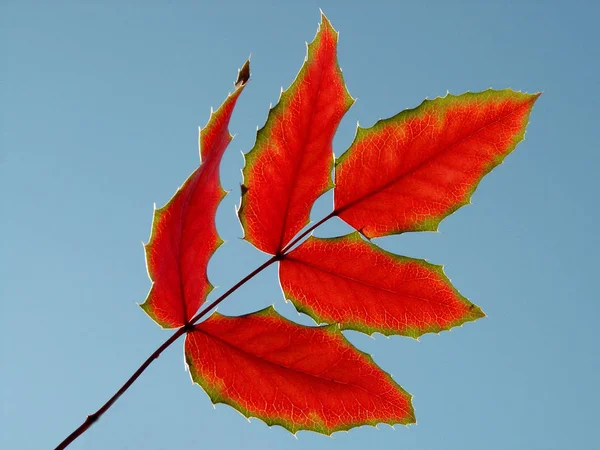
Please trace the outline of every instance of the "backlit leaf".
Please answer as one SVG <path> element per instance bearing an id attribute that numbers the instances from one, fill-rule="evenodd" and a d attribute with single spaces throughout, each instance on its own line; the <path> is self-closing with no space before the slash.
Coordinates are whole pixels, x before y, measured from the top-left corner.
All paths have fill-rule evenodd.
<path id="1" fill-rule="evenodd" d="M 321 24 L 314 40 L 308 47 L 306 60 L 292 85 L 282 94 L 278 103 L 270 112 L 263 128 L 258 131 L 254 148 L 245 155 L 244 182 L 239 217 L 245 233 L 245 239 L 264 252 L 276 255 L 309 221 L 310 209 L 317 198 L 332 187 L 331 176 L 333 165 L 332 142 L 334 134 L 341 119 L 353 102 L 345 86 L 341 71 L 337 63 L 336 54 L 338 34 L 323 14 Z"/>
<path id="2" fill-rule="evenodd" d="M 228 96 L 224 103 L 212 114 L 206 126 L 200 131 L 199 142 L 202 163 L 189 177 L 182 186 L 165 206 L 155 210 L 150 239 L 145 247 L 148 272 L 153 284 L 146 300 L 141 306 L 148 315 L 164 328 L 173 328 L 185 325 L 194 315 L 212 289 L 206 271 L 209 259 L 222 242 L 216 231 L 215 222 L 215 214 L 218 206 L 225 194 L 219 182 L 219 168 L 222 156 L 232 137 L 227 129 L 235 104 L 249 77 L 249 62 L 240 71 L 234 92 Z"/>
<path id="3" fill-rule="evenodd" d="M 358 350 L 349 343 L 336 325 L 321 327 L 306 327 L 287 320 L 270 308 L 241 317 L 228 317 L 215 313 L 186 336 L 185 356 L 193 380 L 205 390 L 214 403 L 225 403 L 235 408 L 247 417 L 256 417 L 271 425 L 279 425 L 291 431 L 310 430 L 327 434 L 363 425 L 415 423 L 410 396 L 373 362 L 370 356 Z"/>
<path id="4" fill-rule="evenodd" d="M 398 334 L 416 337 L 428 332 L 438 332 L 484 316 L 480 308 L 470 302 L 454 289 L 440 267 L 421 260 L 395 255 L 363 240 L 357 232 L 349 235 L 336 238 L 323 239 L 312 237 L 287 255 L 280 263 L 280 280 L 286 298 L 290 299 L 297 309 L 309 315 L 318 323 L 338 323 L 342 329 L 352 329 L 370 334 L 377 332 L 387 335 Z"/>
<path id="5" fill-rule="evenodd" d="M 469 93 L 424 101 L 418 108 L 404 111 L 391 118 L 379 121 L 369 129 L 359 128 L 352 146 L 336 162 L 335 212 L 338 216 L 369 238 L 411 231 L 434 231 L 442 219 L 470 201 L 471 196 L 482 177 L 503 161 L 523 138 L 531 109 L 540 94 L 530 95 L 509 90 L 497 91 L 489 90 L 481 93 Z"/>

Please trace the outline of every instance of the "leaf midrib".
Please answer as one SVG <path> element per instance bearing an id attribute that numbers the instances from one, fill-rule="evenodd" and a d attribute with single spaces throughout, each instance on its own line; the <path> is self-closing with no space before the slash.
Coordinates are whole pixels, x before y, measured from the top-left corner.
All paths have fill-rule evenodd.
<path id="1" fill-rule="evenodd" d="M 382 192 L 404 178 L 411 175 L 419 169 L 426 165 L 431 161 L 439 157 L 443 154 L 448 152 L 454 147 L 473 137 L 481 132 L 485 129 L 505 119 L 521 109 L 530 106 L 531 100 L 529 102 L 520 105 L 511 111 L 492 122 L 488 123 L 464 137 L 458 141 L 439 152 L 425 159 L 419 164 L 389 181 L 383 185 L 364 195 L 352 201 L 338 209 L 336 208 L 334 212 L 338 216 L 343 212 L 351 208 L 357 204 L 372 196 Z"/>
<path id="2" fill-rule="evenodd" d="M 181 264 L 182 257 L 184 253 L 182 242 L 186 223 L 189 213 L 189 206 L 193 197 L 198 189 L 200 189 L 200 179 L 206 170 L 213 169 L 212 172 L 206 174 L 206 178 L 209 179 L 217 165 L 213 163 L 209 169 L 207 167 L 215 159 L 213 154 L 215 146 L 209 150 L 213 150 L 207 153 L 204 161 L 202 161 L 195 171 L 193 180 L 191 180 L 194 184 L 188 195 L 184 200 L 182 207 L 182 217 L 180 225 L 180 229 L 179 238 L 177 244 L 177 256 L 176 254 L 179 283 L 181 292 L 181 299 L 183 306 L 184 318 L 184 324 L 187 324 L 192 317 L 195 311 L 190 314 L 188 310 L 188 304 L 185 293 L 185 284 Z M 217 189 L 221 184 L 217 178 Z M 210 286 L 210 283 L 207 278 L 207 285 Z M 218 232 L 215 231 L 218 240 Z"/>
<path id="3" fill-rule="evenodd" d="M 406 294 L 383 287 L 374 285 L 368 282 L 329 270 L 307 262 L 303 260 L 288 256 L 282 261 L 282 263 L 287 259 L 325 273 L 335 277 L 339 277 L 368 287 L 372 289 L 379 290 L 395 295 L 407 297 L 412 299 L 426 301 L 424 302 L 446 306 L 451 306 L 451 305 L 434 300 L 409 294 Z"/>
<path id="4" fill-rule="evenodd" d="M 264 358 L 249 352 L 233 344 L 228 342 L 222 338 L 207 332 L 196 326 L 192 332 L 200 332 L 211 338 L 215 339 L 232 349 L 259 361 L 270 365 L 275 366 L 311 377 L 326 381 L 326 382 L 349 386 L 362 390 L 377 398 L 382 400 L 387 403 L 396 407 L 399 406 L 394 403 L 382 397 L 376 393 L 365 388 L 352 383 L 348 383 L 310 373 L 294 368 L 286 366 Z M 387 377 L 391 378 L 387 373 L 377 366 L 380 371 Z M 410 411 L 402 409 L 405 414 L 410 414 Z M 353 349 L 348 349 L 345 351 L 350 351 Z M 355 350 L 359 353 L 359 352 L 356 348 Z M 376 365 L 373 361 L 372 364 Z"/>
<path id="5" fill-rule="evenodd" d="M 304 159 L 305 152 L 301 151 L 300 156 L 297 160 L 294 169 L 291 188 L 290 188 L 286 203 L 286 206 L 284 210 L 284 216 L 279 238 L 279 243 L 277 247 L 277 251 L 281 251 L 286 243 L 283 242 L 284 236 L 286 232 L 286 227 L 289 215 L 291 199 L 297 185 L 297 181 L 302 163 Z M 323 70 L 319 71 L 318 86 L 312 105 L 318 103 L 319 95 L 321 91 L 323 75 Z M 300 146 L 300 150 L 305 148 L 310 136 L 312 136 L 312 129 L 309 125 L 308 129 L 308 133 L 304 133 L 304 137 Z M 312 123 L 315 115 L 316 108 L 311 108 L 308 123 Z M 308 64 L 307 67 L 307 73 L 308 71 Z"/>

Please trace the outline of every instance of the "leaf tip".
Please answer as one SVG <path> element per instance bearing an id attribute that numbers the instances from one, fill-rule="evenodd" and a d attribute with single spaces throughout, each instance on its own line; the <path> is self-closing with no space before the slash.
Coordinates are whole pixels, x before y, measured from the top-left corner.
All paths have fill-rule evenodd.
<path id="1" fill-rule="evenodd" d="M 326 28 L 327 29 L 332 32 L 339 36 L 339 31 L 335 30 L 335 29 L 332 25 L 330 20 L 327 17 L 321 8 L 319 8 L 321 21 L 319 25 L 319 29 L 318 30 L 319 32 Z"/>
<path id="2" fill-rule="evenodd" d="M 469 306 L 469 310 L 472 318 L 474 318 L 471 320 L 476 320 L 487 317 L 486 313 L 477 305 L 476 305 L 472 303 Z"/>
<path id="3" fill-rule="evenodd" d="M 249 80 L 251 75 L 250 68 L 250 62 L 251 54 L 243 65 L 238 71 L 238 76 L 234 85 L 236 89 L 242 86 L 245 86 Z"/>
<path id="4" fill-rule="evenodd" d="M 319 8 L 319 11 L 321 20 L 320 25 L 329 24 L 330 24 L 329 20 L 328 19 L 322 9 L 323 8 Z"/>

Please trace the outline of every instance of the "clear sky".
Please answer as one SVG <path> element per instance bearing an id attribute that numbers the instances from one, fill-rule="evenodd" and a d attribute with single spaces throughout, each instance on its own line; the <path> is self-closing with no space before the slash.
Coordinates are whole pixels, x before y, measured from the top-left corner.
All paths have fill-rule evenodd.
<path id="1" fill-rule="evenodd" d="M 181 340 L 170 348 L 90 431 L 72 445 L 73 449 L 270 449 L 551 450 L 598 448 L 599 387 L 598 205 L 600 53 L 599 3 L 576 1 L 414 2 L 320 2 L 86 1 L 51 1 L 3 0 L 0 4 L 0 196 L 1 406 L 0 447 L 4 449 L 51 449 L 102 404 L 167 336 L 138 308 L 149 288 L 141 242 L 148 239 L 154 202 L 162 206 L 198 163 L 197 129 L 232 88 L 237 69 L 252 52 L 252 79 L 240 100 L 229 129 L 237 135 L 225 155 L 221 169 L 223 184 L 231 192 L 218 210 L 217 225 L 227 244 L 217 252 L 208 270 L 218 295 L 267 258 L 242 240 L 233 206 L 239 203 L 242 157 L 253 145 L 256 127 L 263 125 L 269 106 L 294 79 L 316 30 L 320 6 L 340 33 L 339 58 L 349 90 L 358 100 L 343 121 L 333 145 L 337 156 L 352 142 L 357 120 L 364 126 L 443 94 L 505 88 L 544 93 L 535 106 L 524 143 L 482 182 L 470 205 L 443 221 L 439 233 L 419 233 L 376 240 L 388 250 L 442 264 L 456 287 L 489 315 L 485 319 L 439 335 L 426 335 L 420 342 L 400 337 L 372 339 L 352 332 L 347 335 L 412 394 L 419 424 L 408 427 L 366 427 L 328 437 L 300 431 L 296 439 L 283 429 L 247 420 L 226 405 L 213 406 L 184 370 Z M 311 323 L 283 302 L 275 270 L 268 270 L 239 291 L 219 309 L 225 314 L 249 312 L 274 303 L 278 311 L 303 323 Z M 349 229 L 337 221 L 318 231 L 320 236 L 344 234 Z M 330 211 L 330 193 L 316 203 L 314 220 Z"/>

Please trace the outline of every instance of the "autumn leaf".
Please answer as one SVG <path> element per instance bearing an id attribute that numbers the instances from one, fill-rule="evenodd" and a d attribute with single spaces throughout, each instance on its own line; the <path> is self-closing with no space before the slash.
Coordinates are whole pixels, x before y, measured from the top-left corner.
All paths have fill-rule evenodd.
<path id="1" fill-rule="evenodd" d="M 309 221 L 310 209 L 317 198 L 332 187 L 331 176 L 333 165 L 332 140 L 340 120 L 354 101 L 347 91 L 336 57 L 338 35 L 324 15 L 315 39 L 308 46 L 306 60 L 292 85 L 282 93 L 278 104 L 270 111 L 264 127 L 258 131 L 254 148 L 245 155 L 244 181 L 241 204 L 238 214 L 245 233 L 245 239 L 264 252 L 276 255 Z"/>
<path id="2" fill-rule="evenodd" d="M 386 335 L 399 334 L 416 338 L 424 333 L 441 331 L 484 316 L 480 308 L 470 302 L 454 289 L 440 267 L 421 260 L 395 255 L 364 241 L 357 232 L 337 238 L 323 239 L 312 237 L 286 255 L 280 263 L 280 281 L 286 298 L 290 299 L 299 311 L 306 313 L 318 323 L 338 323 L 342 329 L 350 329 L 371 334 L 378 332 Z"/>
<path id="3" fill-rule="evenodd" d="M 215 226 L 215 213 L 220 202 L 225 195 L 219 180 L 219 167 L 222 156 L 232 137 L 227 128 L 235 105 L 249 78 L 249 62 L 246 63 L 239 73 L 234 92 L 229 95 L 225 101 L 211 116 L 206 126 L 200 131 L 199 144 L 202 163 L 189 177 L 182 186 L 165 206 L 155 210 L 150 239 L 145 247 L 148 272 L 153 284 L 146 300 L 141 306 L 151 318 L 164 328 L 172 328 L 184 326 L 194 315 L 212 289 L 206 271 L 209 259 L 222 243 Z"/>
<path id="4" fill-rule="evenodd" d="M 424 101 L 418 108 L 404 111 L 391 118 L 379 121 L 371 128 L 359 128 L 351 146 L 336 162 L 336 186 L 334 192 L 335 214 L 369 238 L 411 231 L 434 231 L 442 219 L 462 206 L 466 205 L 482 177 L 503 161 L 523 138 L 531 109 L 539 94 L 525 94 L 509 90 L 469 93 Z"/>
<path id="5" fill-rule="evenodd" d="M 204 389 L 214 403 L 225 403 L 235 408 L 247 417 L 256 417 L 271 425 L 279 425 L 294 433 L 302 429 L 328 434 L 362 425 L 415 423 L 415 419 L 410 396 L 373 362 L 370 356 L 358 350 L 349 343 L 336 325 L 321 327 L 306 327 L 287 320 L 270 307 L 261 311 L 240 317 L 228 317 L 216 313 L 187 334 L 185 344 L 185 357 L 192 379 Z"/>
<path id="6" fill-rule="evenodd" d="M 162 327 L 179 329 L 157 348 L 111 398 L 59 444 L 57 450 L 64 449 L 101 417 L 163 351 L 185 333 L 185 361 L 193 381 L 202 387 L 214 403 L 226 403 L 246 415 L 292 431 L 307 430 L 328 434 L 363 425 L 415 423 L 411 395 L 344 337 L 342 330 L 414 337 L 449 329 L 485 316 L 481 309 L 457 292 L 439 265 L 390 253 L 368 241 L 373 238 L 411 231 L 434 231 L 444 218 L 466 204 L 484 176 L 503 161 L 523 138 L 531 110 L 540 94 L 490 90 L 424 101 L 420 106 L 358 130 L 351 147 L 334 162 L 332 142 L 339 123 L 354 101 L 347 89 L 336 57 L 338 35 L 324 14 L 315 38 L 307 47 L 307 56 L 296 78 L 269 113 L 265 125 L 257 132 L 255 146 L 245 156 L 241 202 L 238 214 L 246 240 L 272 256 L 207 305 L 203 305 L 212 287 L 207 275 L 208 262 L 222 242 L 215 227 L 215 212 L 225 194 L 219 182 L 219 165 L 231 138 L 228 128 L 233 109 L 250 76 L 248 61 L 239 72 L 234 91 L 211 116 L 199 137 L 201 163 L 164 207 L 155 210 L 150 239 L 145 247 L 147 267 L 152 286 L 141 308 Z M 211 311 L 236 290 L 272 264 L 277 264 L 284 296 L 321 326 L 307 327 L 285 319 L 272 308 L 233 318 Z M 310 232 L 336 215 L 358 231 L 336 238 L 315 238 Z M 315 199 L 334 187 L 334 207 L 331 213 L 307 227 Z M 335 169 L 335 188 L 330 177 Z"/>

